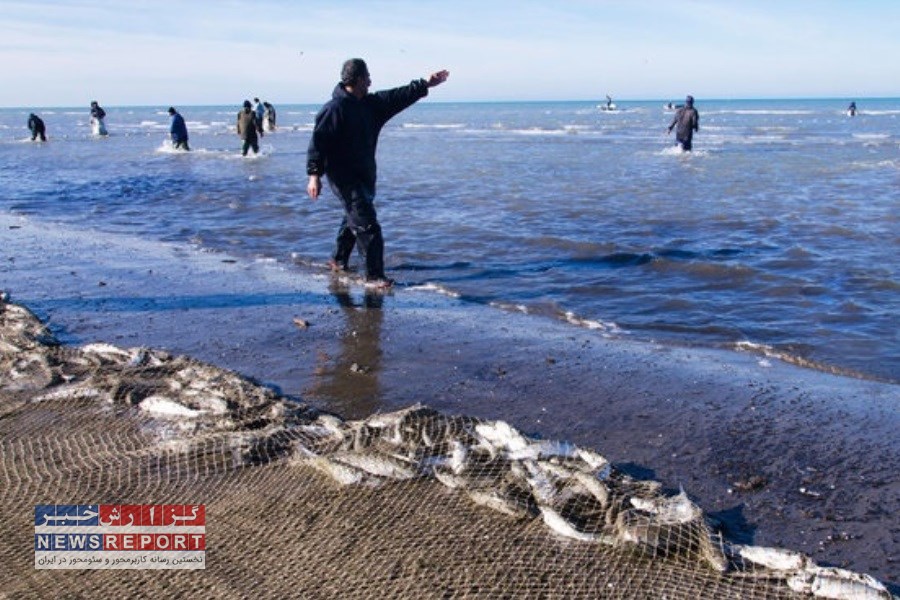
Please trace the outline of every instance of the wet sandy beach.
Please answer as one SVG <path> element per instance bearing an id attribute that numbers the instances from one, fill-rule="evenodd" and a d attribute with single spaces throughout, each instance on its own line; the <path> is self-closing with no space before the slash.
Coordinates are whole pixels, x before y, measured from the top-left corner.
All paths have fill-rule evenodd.
<path id="1" fill-rule="evenodd" d="M 62 342 L 77 345 L 102 340 L 122 347 L 149 346 L 186 354 L 251 377 L 301 401 L 354 420 L 419 402 L 444 412 L 506 421 L 530 436 L 564 440 L 595 449 L 631 475 L 659 480 L 672 491 L 681 487 L 706 512 L 721 521 L 725 534 L 735 541 L 800 550 L 817 562 L 867 573 L 895 587 L 900 581 L 900 523 L 896 517 L 900 496 L 900 390 L 898 386 L 819 373 L 749 354 L 631 342 L 550 320 L 469 305 L 428 292 L 402 288 L 385 296 L 367 295 L 362 288 L 326 276 L 310 276 L 265 263 L 240 263 L 223 256 L 106 235 L 94 236 L 0 215 L 4 241 L 0 271 L 0 287 L 43 319 Z"/>

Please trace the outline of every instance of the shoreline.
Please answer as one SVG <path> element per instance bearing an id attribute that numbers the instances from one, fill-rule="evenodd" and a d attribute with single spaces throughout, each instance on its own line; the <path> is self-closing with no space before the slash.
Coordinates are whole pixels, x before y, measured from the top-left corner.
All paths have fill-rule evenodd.
<path id="1" fill-rule="evenodd" d="M 147 346 L 189 355 L 250 377 L 314 406 L 353 420 L 420 402 L 441 411 L 507 421 L 527 435 L 563 440 L 595 449 L 619 466 L 676 491 L 680 485 L 703 510 L 722 521 L 730 539 L 803 551 L 819 563 L 865 572 L 895 587 L 900 581 L 900 528 L 893 517 L 900 494 L 900 445 L 894 433 L 900 424 L 900 385 L 830 375 L 773 361 L 764 368 L 758 355 L 603 338 L 598 333 L 542 318 L 471 305 L 437 295 L 402 289 L 386 296 L 367 296 L 359 286 L 344 286 L 328 276 L 305 275 L 263 263 L 248 263 L 183 247 L 61 229 L 11 215 L 0 215 L 0 228 L 6 232 L 2 288 L 44 320 L 62 343 L 78 345 L 101 340 L 123 347 Z M 309 322 L 309 327 L 297 327 L 294 318 Z"/>

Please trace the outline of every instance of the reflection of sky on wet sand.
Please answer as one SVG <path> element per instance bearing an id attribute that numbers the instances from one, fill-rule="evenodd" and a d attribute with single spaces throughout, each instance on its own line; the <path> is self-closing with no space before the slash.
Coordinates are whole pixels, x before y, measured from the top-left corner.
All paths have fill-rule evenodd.
<path id="1" fill-rule="evenodd" d="M 363 418 L 380 410 L 382 405 L 382 394 L 379 378 L 382 365 L 381 333 L 383 318 L 383 294 L 366 291 L 361 297 L 355 298 L 350 288 L 335 281 L 329 286 L 329 290 L 346 318 L 346 327 L 340 335 L 336 355 L 332 356 L 323 351 L 318 352 L 316 359 L 316 375 L 311 394 L 328 402 L 329 407 L 346 418 Z"/>

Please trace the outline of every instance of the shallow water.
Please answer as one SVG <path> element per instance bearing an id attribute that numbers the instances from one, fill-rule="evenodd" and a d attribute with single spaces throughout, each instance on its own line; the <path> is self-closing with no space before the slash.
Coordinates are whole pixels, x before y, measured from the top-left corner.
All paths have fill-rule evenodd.
<path id="1" fill-rule="evenodd" d="M 451 104 L 425 100 L 388 123 L 380 138 L 378 208 L 386 239 L 386 261 L 390 274 L 406 285 L 429 283 L 468 300 L 560 318 L 618 335 L 698 345 L 750 347 L 823 368 L 898 381 L 900 368 L 897 188 L 900 183 L 900 100 L 857 100 L 861 114 L 847 118 L 842 100 L 698 101 L 701 128 L 691 154 L 678 153 L 664 131 L 672 116 L 660 102 L 618 102 L 619 112 L 605 114 L 592 102 Z M 0 110 L 0 210 L 153 240 L 189 242 L 212 251 L 272 259 L 298 271 L 326 261 L 341 214 L 330 194 L 314 203 L 306 197 L 305 152 L 317 106 L 279 106 L 279 130 L 261 139 L 262 156 L 242 159 L 233 126 L 237 107 L 181 107 L 191 135 L 192 153 L 175 153 L 164 147 L 169 122 L 164 107 L 107 107 L 109 138 L 91 138 L 86 108 L 35 109 L 47 122 L 49 143 L 27 141 L 27 109 Z"/>

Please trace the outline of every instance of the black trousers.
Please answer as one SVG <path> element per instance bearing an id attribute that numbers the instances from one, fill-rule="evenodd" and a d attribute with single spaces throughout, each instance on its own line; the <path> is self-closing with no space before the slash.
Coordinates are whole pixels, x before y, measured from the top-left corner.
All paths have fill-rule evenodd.
<path id="1" fill-rule="evenodd" d="M 345 213 L 338 231 L 333 259 L 339 265 L 346 267 L 355 245 L 365 260 L 366 268 L 366 278 L 370 280 L 384 279 L 384 243 L 381 229 L 374 206 L 374 193 L 361 184 L 349 186 L 331 186 L 332 190 L 342 201 Z"/>
<path id="2" fill-rule="evenodd" d="M 259 151 L 258 138 L 256 135 L 252 135 L 248 134 L 244 141 L 242 149 L 242 153 L 245 157 L 248 153 L 248 149 L 253 148 L 254 154 L 258 154 Z"/>

